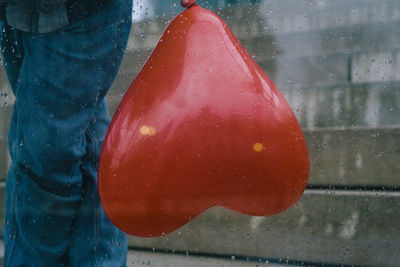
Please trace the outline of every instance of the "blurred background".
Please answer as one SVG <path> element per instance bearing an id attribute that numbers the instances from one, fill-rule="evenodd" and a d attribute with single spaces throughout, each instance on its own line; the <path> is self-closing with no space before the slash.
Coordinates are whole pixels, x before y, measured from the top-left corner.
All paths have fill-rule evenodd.
<path id="1" fill-rule="evenodd" d="M 386 266 L 400 266 L 400 18 L 400 0 L 394 0 L 221 0 L 203 1 L 197 0 L 198 4 L 215 12 L 224 19 L 249 53 L 271 78 L 289 102 L 305 133 L 310 153 L 311 173 L 308 187 L 303 197 L 295 206 L 283 213 L 272 217 L 250 217 L 219 208 L 210 209 L 186 226 L 164 237 L 151 239 L 130 237 L 130 266 L 258 266 L 271 264 L 282 265 L 342 266 L 349 265 Z M 108 96 L 111 112 L 115 111 L 122 97 L 146 60 L 169 22 L 182 10 L 178 0 L 134 0 L 133 25 L 127 51 L 118 76 Z M 0 206 L 4 207 L 4 182 L 9 162 L 6 140 L 8 123 L 14 99 L 1 65 L 0 70 L 0 177 L 1 181 Z"/>

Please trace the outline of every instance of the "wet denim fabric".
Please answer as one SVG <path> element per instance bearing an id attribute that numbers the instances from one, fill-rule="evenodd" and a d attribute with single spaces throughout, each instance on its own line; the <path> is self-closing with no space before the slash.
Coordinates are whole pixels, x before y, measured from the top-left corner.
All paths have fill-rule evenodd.
<path id="1" fill-rule="evenodd" d="M 102 10 L 90 17 L 50 33 L 42 34 L 23 32 L 13 29 L 2 22 L 1 37 L 1 46 L 5 68 L 16 99 L 13 109 L 8 138 L 10 152 L 12 160 L 6 183 L 6 214 L 4 234 L 5 249 L 4 262 L 6 267 L 23 266 L 41 267 L 70 266 L 84 267 L 101 266 L 117 267 L 126 265 L 127 244 L 125 235 L 110 223 L 101 206 L 97 190 L 97 168 L 101 146 L 110 121 L 105 96 L 117 74 L 128 39 L 131 22 L 132 0 L 114 0 Z"/>

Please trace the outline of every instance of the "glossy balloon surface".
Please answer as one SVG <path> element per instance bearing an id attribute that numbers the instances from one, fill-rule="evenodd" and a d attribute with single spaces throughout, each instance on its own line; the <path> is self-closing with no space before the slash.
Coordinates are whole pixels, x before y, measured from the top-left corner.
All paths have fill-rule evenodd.
<path id="1" fill-rule="evenodd" d="M 168 27 L 150 57 L 124 97 L 112 121 L 103 146 L 99 170 L 99 192 L 104 209 L 112 222 L 125 232 L 136 236 L 151 237 L 169 233 L 183 225 L 205 210 L 216 205 L 253 216 L 260 216 L 276 214 L 292 206 L 301 196 L 307 184 L 309 173 L 308 151 L 303 133 L 289 105 L 270 79 L 245 51 L 223 21 L 213 13 L 196 5 L 179 14 Z"/>

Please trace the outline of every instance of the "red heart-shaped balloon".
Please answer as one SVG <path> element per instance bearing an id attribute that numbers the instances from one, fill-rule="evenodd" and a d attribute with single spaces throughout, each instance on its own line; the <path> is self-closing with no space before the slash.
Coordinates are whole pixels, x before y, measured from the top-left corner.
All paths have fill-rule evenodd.
<path id="1" fill-rule="evenodd" d="M 289 105 L 270 79 L 245 51 L 223 21 L 213 13 L 196 5 L 179 14 L 169 25 L 150 57 L 124 97 L 112 121 L 103 146 L 99 170 L 99 193 L 106 213 L 114 224 L 129 234 L 146 237 L 157 236 L 174 231 L 208 208 L 217 205 L 249 215 L 260 216 L 276 214 L 292 206 L 301 196 L 307 184 L 309 173 L 308 151 L 303 133 Z"/>

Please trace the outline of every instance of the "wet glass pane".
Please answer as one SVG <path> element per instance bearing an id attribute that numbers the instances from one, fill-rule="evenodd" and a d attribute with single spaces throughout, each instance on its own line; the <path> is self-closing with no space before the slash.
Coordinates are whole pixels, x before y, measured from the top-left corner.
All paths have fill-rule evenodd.
<path id="1" fill-rule="evenodd" d="M 343 266 L 400 266 L 400 216 L 399 203 L 400 110 L 400 1 L 393 0 L 197 0 L 197 4 L 214 12 L 224 20 L 250 56 L 266 73 L 285 97 L 301 126 L 306 139 L 310 157 L 310 176 L 306 191 L 300 200 L 288 210 L 273 216 L 249 216 L 220 207 L 212 207 L 178 230 L 156 238 L 144 238 L 128 236 L 128 266 Z M 178 1 L 134 0 L 132 15 L 133 24 L 121 66 L 107 96 L 110 113 L 114 114 L 123 97 L 155 47 L 167 26 L 183 9 Z M 0 68 L 0 197 L 2 224 L 8 223 L 4 218 L 5 181 L 11 161 L 7 145 L 7 133 L 15 100 L 3 64 Z M 4 250 L 0 245 L 0 257 Z"/>

